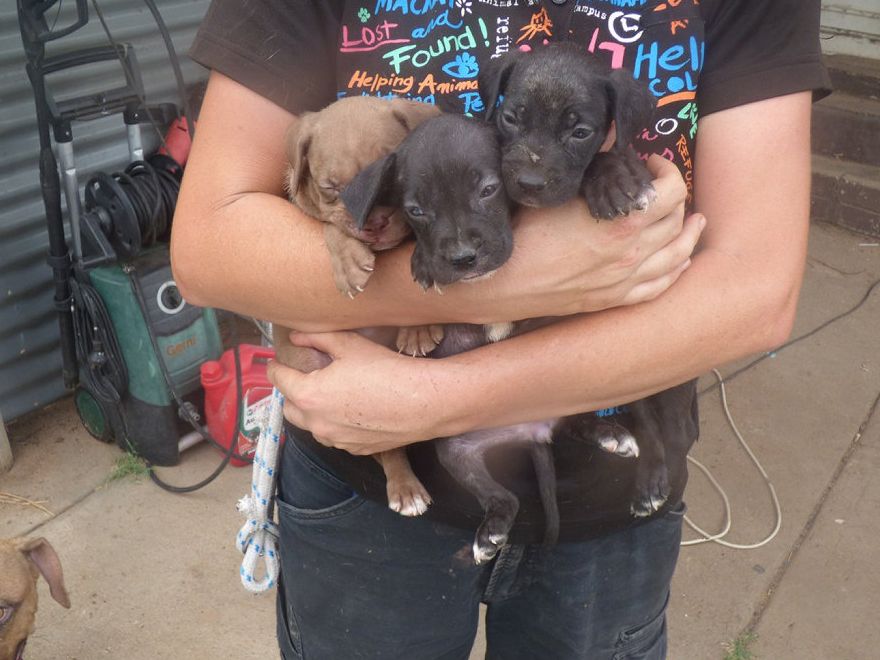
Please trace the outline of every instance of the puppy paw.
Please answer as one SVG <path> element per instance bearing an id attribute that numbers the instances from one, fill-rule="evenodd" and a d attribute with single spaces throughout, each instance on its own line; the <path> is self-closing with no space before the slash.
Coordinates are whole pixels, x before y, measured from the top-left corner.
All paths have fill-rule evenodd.
<path id="1" fill-rule="evenodd" d="M 588 169 L 584 179 L 582 192 L 592 215 L 598 219 L 611 219 L 629 214 L 634 211 L 644 211 L 657 196 L 651 184 L 651 175 L 635 154 L 610 152 L 605 152 L 597 155 Z"/>
<path id="2" fill-rule="evenodd" d="M 444 333 L 443 327 L 439 325 L 430 325 L 428 326 L 404 327 L 399 329 L 396 342 L 398 351 L 414 357 L 424 356 L 431 352 L 442 341 Z"/>
<path id="3" fill-rule="evenodd" d="M 334 279 L 337 289 L 342 293 L 353 299 L 357 294 L 363 291 L 374 269 L 375 263 L 375 255 L 371 249 L 359 241 L 353 240 L 345 242 L 336 252 L 331 251 L 331 257 Z"/>
<path id="4" fill-rule="evenodd" d="M 411 259 L 411 271 L 415 282 L 425 291 L 435 286 L 435 281 L 432 275 L 430 265 L 430 261 L 424 254 L 421 244 L 417 243 Z"/>
<path id="5" fill-rule="evenodd" d="M 626 458 L 633 458 L 639 456 L 639 447 L 635 439 L 627 429 L 617 424 L 601 424 L 596 428 L 595 435 L 595 440 L 599 447 L 605 451 Z"/>
<path id="6" fill-rule="evenodd" d="M 489 512 L 477 530 L 473 547 L 474 560 L 476 564 L 481 564 L 491 560 L 508 541 L 508 537 L 518 510 L 518 503 L 512 500 L 499 502 Z"/>
<path id="7" fill-rule="evenodd" d="M 482 543 L 478 540 L 474 541 L 472 550 L 475 564 L 479 565 L 487 562 L 494 558 L 502 546 L 506 544 L 507 540 L 506 534 L 493 537 L 495 541 L 488 540 Z"/>
<path id="8" fill-rule="evenodd" d="M 426 512 L 432 500 L 422 483 L 414 475 L 410 478 L 404 479 L 389 479 L 386 485 L 389 508 L 402 515 L 410 517 L 419 516 Z"/>
<path id="9" fill-rule="evenodd" d="M 665 464 L 659 464 L 652 469 L 638 473 L 636 481 L 635 495 L 630 506 L 631 514 L 636 517 L 646 517 L 654 514 L 664 505 L 670 493 L 670 489 Z"/>

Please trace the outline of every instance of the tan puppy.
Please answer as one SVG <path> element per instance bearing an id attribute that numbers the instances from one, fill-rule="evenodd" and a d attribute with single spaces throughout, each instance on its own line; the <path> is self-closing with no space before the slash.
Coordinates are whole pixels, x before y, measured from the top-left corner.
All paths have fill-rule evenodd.
<path id="1" fill-rule="evenodd" d="M 64 584 L 61 564 L 52 546 L 43 538 L 28 539 L 22 538 L 0 539 L 0 660 L 19 660 L 24 657 L 25 644 L 29 635 L 33 632 L 37 605 L 37 578 L 41 573 L 48 583 L 52 597 L 66 609 L 71 605 Z"/>
<path id="2" fill-rule="evenodd" d="M 334 281 L 340 292 L 352 298 L 364 290 L 375 265 L 375 252 L 395 247 L 409 236 L 410 231 L 399 208 L 377 207 L 368 216 L 362 228 L 358 227 L 340 199 L 340 192 L 366 166 L 393 151 L 417 125 L 442 113 L 435 107 L 401 99 L 385 100 L 365 96 L 340 99 L 319 112 L 304 114 L 290 129 L 287 136 L 287 153 L 290 165 L 285 179 L 290 201 L 310 216 L 324 222 L 324 237 L 330 255 Z M 421 515 L 431 501 L 427 491 L 412 471 L 404 448 L 374 455 L 385 471 L 389 507 L 404 515 Z M 315 351 L 292 346 L 289 341 L 290 328 L 275 326 L 273 336 L 277 360 L 307 373 L 326 365 L 327 357 Z M 412 355 L 425 355 L 439 343 L 443 334 L 440 325 L 399 329 L 395 342 L 398 349 Z M 387 344 L 394 340 L 373 333 L 363 332 L 375 340 Z"/>

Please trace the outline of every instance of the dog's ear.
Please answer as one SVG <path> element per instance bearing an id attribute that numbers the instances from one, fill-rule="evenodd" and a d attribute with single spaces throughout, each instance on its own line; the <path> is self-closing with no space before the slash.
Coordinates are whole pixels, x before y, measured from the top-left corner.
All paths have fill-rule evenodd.
<path id="1" fill-rule="evenodd" d="M 392 152 L 369 165 L 358 173 L 342 191 L 339 195 L 345 206 L 354 219 L 358 228 L 362 229 L 370 212 L 379 199 L 383 197 L 389 190 L 396 174 L 396 153 Z"/>
<path id="2" fill-rule="evenodd" d="M 312 137 L 312 113 L 305 113 L 289 128 L 286 134 L 286 153 L 289 165 L 285 185 L 290 200 L 294 201 L 302 185 L 309 173 L 308 152 Z"/>
<path id="3" fill-rule="evenodd" d="M 499 98 L 504 95 L 504 91 L 511 74 L 524 54 L 518 50 L 513 50 L 497 58 L 489 59 L 480 69 L 478 76 L 478 90 L 486 110 L 485 121 L 491 121 L 494 117 Z"/>
<path id="4" fill-rule="evenodd" d="M 441 111 L 434 105 L 425 103 L 396 98 L 388 102 L 392 115 L 405 129 L 409 133 L 422 123 L 441 114 Z"/>
<path id="5" fill-rule="evenodd" d="M 633 78 L 630 71 L 623 69 L 615 69 L 608 77 L 608 90 L 611 112 L 616 125 L 616 140 L 613 148 L 618 150 L 628 147 L 642 130 L 647 127 L 651 122 L 656 105 L 655 99 L 643 83 Z"/>
<path id="6" fill-rule="evenodd" d="M 52 546 L 44 537 L 29 539 L 21 539 L 17 541 L 16 546 L 37 568 L 49 585 L 51 596 L 65 608 L 70 608 L 70 600 L 64 584 L 63 575 L 60 561 Z"/>

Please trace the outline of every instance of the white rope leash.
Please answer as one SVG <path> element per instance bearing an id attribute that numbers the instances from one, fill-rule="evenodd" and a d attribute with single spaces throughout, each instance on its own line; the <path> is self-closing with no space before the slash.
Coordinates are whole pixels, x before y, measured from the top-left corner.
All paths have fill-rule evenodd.
<path id="1" fill-rule="evenodd" d="M 243 497 L 238 501 L 237 508 L 247 519 L 237 535 L 236 546 L 245 555 L 240 570 L 241 581 L 246 589 L 254 593 L 262 593 L 276 585 L 279 573 L 278 538 L 278 529 L 271 516 L 275 491 L 275 481 L 281 437 L 283 432 L 283 410 L 284 398 L 277 388 L 273 388 L 265 419 L 262 424 L 253 462 L 253 473 L 250 494 Z M 257 579 L 255 572 L 261 557 L 265 564 L 262 578 Z"/>

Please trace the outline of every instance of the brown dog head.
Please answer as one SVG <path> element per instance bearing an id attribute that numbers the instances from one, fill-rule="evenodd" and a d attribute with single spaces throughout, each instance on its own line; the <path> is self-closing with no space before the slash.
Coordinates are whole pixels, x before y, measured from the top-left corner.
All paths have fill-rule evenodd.
<path id="1" fill-rule="evenodd" d="M 374 250 L 388 249 L 400 243 L 410 233 L 400 211 L 385 207 L 377 207 L 359 228 L 339 198 L 339 193 L 364 167 L 394 150 L 409 132 L 424 121 L 441 113 L 435 106 L 401 99 L 386 100 L 363 96 L 341 99 L 317 113 L 305 113 L 287 133 L 287 152 L 289 163 L 286 184 L 290 200 L 310 216 L 335 225 L 347 234 L 367 244 Z"/>
<path id="2" fill-rule="evenodd" d="M 25 644 L 29 635 L 33 632 L 37 603 L 37 592 L 36 583 L 41 573 L 48 583 L 52 597 L 65 608 L 70 608 L 70 601 L 64 584 L 62 570 L 58 556 L 48 541 L 43 538 L 28 539 L 22 538 L 0 539 L 0 658 L 19 660 L 23 657 Z"/>

